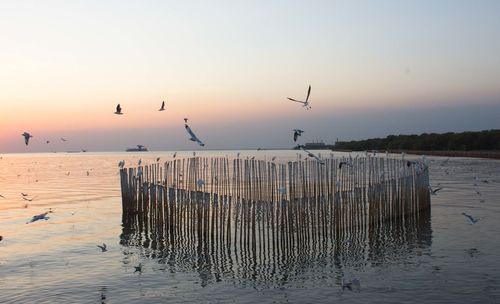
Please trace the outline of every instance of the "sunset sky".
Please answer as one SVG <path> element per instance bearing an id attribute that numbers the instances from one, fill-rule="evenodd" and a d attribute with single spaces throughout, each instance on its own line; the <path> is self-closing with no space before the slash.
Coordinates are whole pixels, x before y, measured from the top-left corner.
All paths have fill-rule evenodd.
<path id="1" fill-rule="evenodd" d="M 0 153 L 79 150 L 83 148 L 93 151 L 120 151 L 139 143 L 155 150 L 176 150 L 201 148 L 189 140 L 183 126 L 183 118 L 188 116 L 192 129 L 206 144 L 206 149 L 226 149 L 293 146 L 291 129 L 304 128 L 303 141 L 323 140 L 329 142 L 395 134 L 496 129 L 500 128 L 500 1 L 159 1 L 1 1 L 0 9 Z M 304 98 L 308 84 L 312 86 L 310 112 L 285 97 Z M 20 134 L 26 131 L 34 135 L 27 148 Z M 113 115 L 117 102 L 122 105 L 124 116 Z M 166 101 L 166 111 L 158 112 L 162 99 Z M 60 137 L 68 138 L 68 142 L 62 143 Z"/>

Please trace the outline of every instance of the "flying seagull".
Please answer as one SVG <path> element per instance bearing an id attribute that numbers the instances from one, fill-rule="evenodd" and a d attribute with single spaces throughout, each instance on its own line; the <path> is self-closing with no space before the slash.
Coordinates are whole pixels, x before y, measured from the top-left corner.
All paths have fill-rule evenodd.
<path id="1" fill-rule="evenodd" d="M 298 129 L 293 129 L 294 133 L 293 137 L 294 141 L 295 143 L 297 139 L 297 138 L 302 135 L 302 133 L 305 131 Z"/>
<path id="2" fill-rule="evenodd" d="M 120 105 L 119 103 L 116 107 L 116 111 L 113 113 L 119 115 L 123 115 L 121 106 Z"/>
<path id="3" fill-rule="evenodd" d="M 292 101 L 300 103 L 302 103 L 304 108 L 305 107 L 307 110 L 311 109 L 311 108 L 308 101 L 311 91 L 311 87 L 310 84 L 308 90 L 307 95 L 305 101 L 301 101 L 288 97 L 287 98 Z"/>
<path id="4" fill-rule="evenodd" d="M 164 111 L 165 109 L 165 101 L 162 101 L 162 103 L 161 108 L 157 111 Z"/>
<path id="5" fill-rule="evenodd" d="M 197 137 L 191 129 L 187 124 L 186 122 L 185 124 L 185 128 L 188 133 L 191 137 L 190 140 L 196 142 L 201 146 L 205 146 L 205 144 L 200 140 Z M 184 120 L 187 121 L 187 119 Z"/>
<path id="6" fill-rule="evenodd" d="M 22 133 L 24 134 L 20 134 L 24 137 L 25 141 L 25 144 L 27 145 L 29 144 L 29 140 L 32 136 L 33 137 L 30 133 L 26 132 Z"/>
<path id="7" fill-rule="evenodd" d="M 314 154 L 304 148 L 304 146 L 299 146 L 301 150 L 302 150 L 307 153 L 308 156 L 317 160 L 320 164 L 324 165 L 325 164 L 323 160 Z"/>
<path id="8" fill-rule="evenodd" d="M 107 246 L 104 242 L 102 245 L 97 245 L 97 247 L 98 247 L 103 251 L 101 252 L 106 252 L 107 250 Z"/>
<path id="9" fill-rule="evenodd" d="M 470 215 L 469 215 L 464 212 L 462 212 L 462 216 L 463 214 L 469 221 L 469 222 L 471 225 L 476 223 L 481 219 L 479 218 L 474 218 Z"/>
<path id="10" fill-rule="evenodd" d="M 67 139 L 61 137 L 60 139 L 64 142 L 68 141 L 67 140 Z"/>

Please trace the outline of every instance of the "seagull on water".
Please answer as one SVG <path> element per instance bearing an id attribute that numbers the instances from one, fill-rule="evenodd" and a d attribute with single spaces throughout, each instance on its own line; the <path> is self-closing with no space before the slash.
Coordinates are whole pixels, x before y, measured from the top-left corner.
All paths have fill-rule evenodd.
<path id="1" fill-rule="evenodd" d="M 134 272 L 138 272 L 142 273 L 142 265 L 140 262 L 138 266 L 134 266 L 135 270 Z"/>
<path id="2" fill-rule="evenodd" d="M 25 141 L 25 144 L 27 145 L 29 144 L 29 140 L 32 136 L 33 137 L 30 133 L 26 132 L 22 133 L 24 134 L 20 134 L 24 137 Z"/>
<path id="3" fill-rule="evenodd" d="M 469 215 L 464 212 L 462 212 L 462 216 L 463 214 L 469 221 L 469 222 L 471 225 L 476 223 L 481 219 L 479 218 L 474 218 L 470 215 Z"/>
<path id="4" fill-rule="evenodd" d="M 119 115 L 123 115 L 121 106 L 120 105 L 119 103 L 116 107 L 116 111 L 113 113 Z"/>
<path id="5" fill-rule="evenodd" d="M 430 186 L 432 185 L 429 185 L 428 188 L 431 195 L 436 195 L 439 190 L 443 190 L 442 189 L 441 187 L 434 189 Z"/>
<path id="6" fill-rule="evenodd" d="M 46 215 L 50 212 L 46 212 L 38 215 L 33 216 L 31 220 L 25 223 L 27 224 L 40 220 L 47 220 L 50 218 Z"/>
<path id="7" fill-rule="evenodd" d="M 298 100 L 288 97 L 287 98 L 292 101 L 300 103 L 302 103 L 304 108 L 307 110 L 311 109 L 311 108 L 308 101 L 311 92 L 311 88 L 310 84 L 308 90 L 307 95 L 305 101 L 302 101 Z"/>
<path id="8" fill-rule="evenodd" d="M 293 129 L 294 133 L 293 138 L 295 143 L 297 139 L 297 138 L 302 135 L 303 132 L 304 134 L 304 131 L 299 129 Z"/>
<path id="9" fill-rule="evenodd" d="M 164 111 L 165 109 L 165 101 L 162 101 L 161 108 L 157 111 Z"/>
<path id="10" fill-rule="evenodd" d="M 104 242 L 102 245 L 98 245 L 96 246 L 100 248 L 102 252 L 106 252 L 107 250 L 107 246 Z"/>
<path id="11" fill-rule="evenodd" d="M 344 277 L 342 277 L 342 290 L 346 289 L 351 290 L 353 286 L 358 289 L 360 288 L 360 280 L 357 278 L 352 278 L 351 280 L 347 281 L 344 280 Z"/>
<path id="12" fill-rule="evenodd" d="M 190 140 L 196 142 L 201 146 L 205 146 L 205 144 L 199 139 L 197 137 L 191 129 L 187 124 L 187 119 L 185 118 L 186 123 L 185 124 L 185 128 L 188 133 L 191 137 Z"/>

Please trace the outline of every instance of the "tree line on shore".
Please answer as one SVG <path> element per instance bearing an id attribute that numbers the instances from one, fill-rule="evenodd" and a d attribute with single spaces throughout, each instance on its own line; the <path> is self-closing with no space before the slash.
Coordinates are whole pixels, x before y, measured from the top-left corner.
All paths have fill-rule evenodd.
<path id="1" fill-rule="evenodd" d="M 484 130 L 473 132 L 471 131 L 458 133 L 450 132 L 441 134 L 433 133 L 425 133 L 418 135 L 390 135 L 384 138 L 376 138 L 354 141 L 336 142 L 333 148 L 337 150 L 351 150 L 355 151 L 372 150 L 410 150 L 433 151 L 457 151 L 500 150 L 500 130 Z"/>

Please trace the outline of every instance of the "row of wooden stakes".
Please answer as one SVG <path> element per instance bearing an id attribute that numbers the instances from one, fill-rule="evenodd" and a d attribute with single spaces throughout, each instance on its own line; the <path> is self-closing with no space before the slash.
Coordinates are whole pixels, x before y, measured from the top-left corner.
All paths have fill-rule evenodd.
<path id="1" fill-rule="evenodd" d="M 430 207 L 429 180 L 428 168 L 424 162 L 413 162 L 385 157 L 327 158 L 322 164 L 314 160 L 298 160 L 281 163 L 270 161 L 222 157 L 194 157 L 185 159 L 175 159 L 164 162 L 120 170 L 123 214 L 123 222 L 135 222 L 139 217 L 144 225 L 154 227 L 161 226 L 166 238 L 172 240 L 182 238 L 198 244 L 224 244 L 235 249 L 263 250 L 302 247 L 327 239 L 336 239 L 357 230 L 368 229 L 394 221 L 403 222 L 410 216 L 418 216 L 419 212 Z"/>

